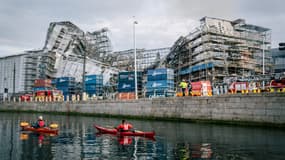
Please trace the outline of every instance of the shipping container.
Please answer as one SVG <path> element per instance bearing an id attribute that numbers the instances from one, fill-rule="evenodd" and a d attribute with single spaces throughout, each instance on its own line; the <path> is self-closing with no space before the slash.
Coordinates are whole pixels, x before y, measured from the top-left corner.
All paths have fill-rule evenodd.
<path id="1" fill-rule="evenodd" d="M 85 84 L 102 84 L 103 86 L 103 76 L 101 75 L 87 75 L 85 78 Z"/>
<path id="2" fill-rule="evenodd" d="M 134 76 L 135 78 L 135 72 L 133 71 L 129 72 L 119 72 L 119 82 L 122 81 L 120 82 L 127 81 L 133 81 L 135 80 Z M 138 71 L 137 74 L 137 80 L 142 80 L 142 75 L 143 77 L 142 72 Z"/>
<path id="3" fill-rule="evenodd" d="M 57 89 L 63 91 L 61 92 L 73 94 L 74 92 L 74 88 L 66 87 L 57 87 Z"/>
<path id="4" fill-rule="evenodd" d="M 56 83 L 56 87 L 60 87 L 58 86 L 63 87 L 75 87 L 76 83 L 75 85 L 75 82 L 63 81 L 65 82 L 60 82 Z"/>
<path id="5" fill-rule="evenodd" d="M 75 78 L 73 77 L 60 77 L 56 78 L 56 83 L 57 83 L 68 82 L 66 81 L 71 82 L 75 82 Z"/>
<path id="6" fill-rule="evenodd" d="M 148 70 L 147 75 L 147 80 L 149 81 L 164 80 L 174 80 L 174 73 L 173 69 L 172 69 L 160 68 L 162 69 Z"/>
<path id="7" fill-rule="evenodd" d="M 87 78 L 94 79 L 102 79 L 103 81 L 103 75 L 97 75 L 93 74 L 95 75 L 88 75 L 84 76 Z"/>
<path id="8" fill-rule="evenodd" d="M 164 89 L 170 90 L 174 90 L 174 81 L 172 80 L 160 80 L 156 81 L 148 81 L 146 85 L 146 89 L 147 91 L 160 90 L 166 90 Z"/>
<path id="9" fill-rule="evenodd" d="M 51 87 L 35 87 L 34 86 L 33 91 L 38 91 L 47 90 L 51 90 L 53 88 Z"/>

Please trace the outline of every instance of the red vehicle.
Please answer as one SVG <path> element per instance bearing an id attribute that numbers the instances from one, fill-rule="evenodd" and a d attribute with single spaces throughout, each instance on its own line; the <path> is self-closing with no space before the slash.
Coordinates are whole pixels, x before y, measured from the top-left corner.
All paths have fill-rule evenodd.
<path id="1" fill-rule="evenodd" d="M 268 87 L 273 88 L 285 88 L 285 78 L 281 78 L 283 79 L 279 79 L 271 80 L 271 81 Z"/>
<path id="2" fill-rule="evenodd" d="M 20 97 L 21 101 L 30 101 L 32 99 L 30 98 L 34 96 L 31 94 L 24 94 L 26 95 L 21 95 Z"/>

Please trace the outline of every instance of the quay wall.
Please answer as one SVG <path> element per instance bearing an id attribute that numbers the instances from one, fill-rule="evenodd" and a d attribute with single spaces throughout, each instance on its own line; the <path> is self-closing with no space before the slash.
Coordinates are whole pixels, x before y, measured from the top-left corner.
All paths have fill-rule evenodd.
<path id="1" fill-rule="evenodd" d="M 0 111 L 24 111 L 47 112 L 77 113 L 81 114 L 100 115 L 145 118 L 162 119 L 185 120 L 216 122 L 237 123 L 260 124 L 266 124 L 285 127 L 285 94 L 279 93 L 281 94 L 265 94 L 233 95 L 229 95 L 206 97 L 175 97 L 167 98 L 145 99 L 123 101 L 119 100 L 110 100 L 75 102 L 8 102 L 0 104 Z"/>

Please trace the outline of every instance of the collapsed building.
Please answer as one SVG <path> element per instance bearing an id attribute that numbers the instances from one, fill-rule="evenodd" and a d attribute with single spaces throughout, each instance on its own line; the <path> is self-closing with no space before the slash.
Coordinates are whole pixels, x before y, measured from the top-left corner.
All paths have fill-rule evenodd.
<path id="1" fill-rule="evenodd" d="M 78 82 L 82 81 L 83 65 L 85 65 L 85 74 L 103 74 L 106 81 L 110 78 L 110 70 L 117 72 L 117 69 L 111 68 L 109 64 L 104 61 L 109 58 L 112 51 L 110 39 L 108 38 L 106 32 L 109 30 L 105 28 L 99 31 L 91 32 L 93 33 L 87 32 L 87 35 L 80 29 L 76 26 L 70 22 L 57 22 L 55 23 L 51 23 L 47 34 L 46 42 L 44 48 L 44 52 L 47 52 L 48 54 L 55 55 L 55 62 L 48 61 L 52 63 L 45 63 L 44 66 L 50 66 L 50 69 L 45 69 L 47 70 L 46 74 L 47 76 L 50 70 L 54 70 L 54 77 L 62 77 L 66 76 L 71 77 L 75 77 Z"/>
<path id="2" fill-rule="evenodd" d="M 75 77 L 77 82 L 82 82 L 83 74 L 85 69 L 85 74 L 102 74 L 104 78 L 104 84 L 115 85 L 115 81 L 114 77 L 118 74 L 118 69 L 111 67 L 111 59 L 109 58 L 112 51 L 111 42 L 107 35 L 108 29 L 105 28 L 101 30 L 90 33 L 91 32 L 86 33 L 72 23 L 67 21 L 65 22 L 54 22 L 50 23 L 47 34 L 45 43 L 43 49 L 27 51 L 21 54 L 10 56 L 0 58 L 0 74 L 3 75 L 0 79 L 0 93 L 16 93 L 31 92 L 33 89 L 35 79 L 52 79 L 58 77 Z"/>
<path id="3" fill-rule="evenodd" d="M 168 67 L 175 69 L 175 78 L 177 82 L 183 79 L 191 79 L 192 81 L 209 80 L 214 84 L 225 83 L 226 79 L 231 78 L 243 78 L 258 75 L 267 74 L 271 72 L 272 68 L 268 54 L 270 50 L 271 40 L 271 31 L 270 29 L 246 23 L 244 19 L 238 19 L 234 21 L 208 17 L 205 17 L 200 20 L 200 26 L 186 36 L 181 36 L 174 44 L 171 48 L 170 53 L 167 57 L 164 63 Z"/>

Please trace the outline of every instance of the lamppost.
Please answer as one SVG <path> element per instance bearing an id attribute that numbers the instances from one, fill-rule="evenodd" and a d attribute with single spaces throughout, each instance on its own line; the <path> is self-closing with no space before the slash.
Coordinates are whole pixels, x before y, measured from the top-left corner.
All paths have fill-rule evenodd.
<path id="1" fill-rule="evenodd" d="M 266 77 L 264 77 L 265 73 L 265 57 L 264 59 L 265 55 L 264 51 L 265 39 L 265 34 L 263 34 L 262 37 L 263 38 L 262 45 L 262 58 L 263 72 L 262 71 L 263 77 L 263 81 L 262 86 L 263 84 L 263 90 L 265 86 L 264 78 Z"/>
<path id="2" fill-rule="evenodd" d="M 135 99 L 138 99 L 138 95 L 137 84 L 137 67 L 136 60 L 137 62 L 136 55 L 136 40 L 135 29 L 135 25 L 139 23 L 136 21 L 134 21 L 133 24 L 133 34 L 134 48 L 134 61 L 135 75 Z"/>

